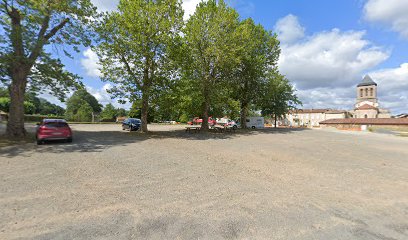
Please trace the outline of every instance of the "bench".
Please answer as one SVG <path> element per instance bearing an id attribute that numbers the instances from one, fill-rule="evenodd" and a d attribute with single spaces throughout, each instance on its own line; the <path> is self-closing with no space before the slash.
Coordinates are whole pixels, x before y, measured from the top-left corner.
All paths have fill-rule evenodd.
<path id="1" fill-rule="evenodd" d="M 186 126 L 186 132 L 192 132 L 192 131 L 196 132 L 200 132 L 201 128 L 201 126 L 199 125 L 194 125 L 190 126 Z"/>

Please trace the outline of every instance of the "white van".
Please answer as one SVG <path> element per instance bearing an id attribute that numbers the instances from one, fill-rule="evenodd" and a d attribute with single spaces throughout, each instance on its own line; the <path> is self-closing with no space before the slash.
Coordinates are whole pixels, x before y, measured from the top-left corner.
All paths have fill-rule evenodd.
<path id="1" fill-rule="evenodd" d="M 248 117 L 246 120 L 246 124 L 247 128 L 258 129 L 264 128 L 264 117 Z"/>

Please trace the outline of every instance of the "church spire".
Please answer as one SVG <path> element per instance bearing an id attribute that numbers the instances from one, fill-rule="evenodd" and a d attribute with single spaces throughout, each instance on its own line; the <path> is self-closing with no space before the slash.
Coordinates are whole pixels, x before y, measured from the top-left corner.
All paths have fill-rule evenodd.
<path id="1" fill-rule="evenodd" d="M 377 82 L 376 84 L 369 75 L 367 75 L 363 78 L 362 82 L 360 82 L 357 86 L 357 87 L 366 86 L 370 86 L 374 85 L 377 86 Z"/>

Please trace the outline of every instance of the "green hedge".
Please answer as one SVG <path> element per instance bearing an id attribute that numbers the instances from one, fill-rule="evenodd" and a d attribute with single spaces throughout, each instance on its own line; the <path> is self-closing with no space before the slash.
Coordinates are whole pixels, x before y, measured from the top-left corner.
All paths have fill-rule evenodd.
<path id="1" fill-rule="evenodd" d="M 62 116 L 52 116 L 36 115 L 25 115 L 24 117 L 24 121 L 27 122 L 40 122 L 44 119 L 48 118 L 49 119 L 64 119 L 64 117 Z"/>

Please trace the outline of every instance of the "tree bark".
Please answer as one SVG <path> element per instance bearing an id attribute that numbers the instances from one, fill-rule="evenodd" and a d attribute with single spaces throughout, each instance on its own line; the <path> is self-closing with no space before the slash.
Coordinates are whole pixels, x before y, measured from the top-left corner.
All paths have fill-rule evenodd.
<path id="1" fill-rule="evenodd" d="M 143 133 L 147 133 L 148 131 L 148 125 L 147 127 L 148 121 L 148 103 L 149 97 L 147 92 L 144 92 L 142 96 L 142 100 L 141 117 L 142 126 L 141 124 L 141 130 Z"/>
<path id="2" fill-rule="evenodd" d="M 274 118 L 274 128 L 277 128 L 277 116 L 275 113 Z"/>
<path id="3" fill-rule="evenodd" d="M 208 132 L 209 128 L 208 120 L 209 116 L 210 99 L 209 94 L 208 84 L 205 84 L 203 94 L 204 92 L 204 96 L 203 111 L 202 118 L 201 131 L 206 132 Z"/>
<path id="4" fill-rule="evenodd" d="M 248 109 L 248 104 L 246 103 L 241 103 L 241 109 L 240 116 L 241 128 L 243 129 L 247 128 L 246 121 Z"/>
<path id="5" fill-rule="evenodd" d="M 13 138 L 23 138 L 27 133 L 24 126 L 24 98 L 26 87 L 27 77 L 22 70 L 18 71 L 17 68 L 13 73 L 13 77 L 10 89 L 10 104 L 8 120 L 6 133 L 8 137 Z"/>

